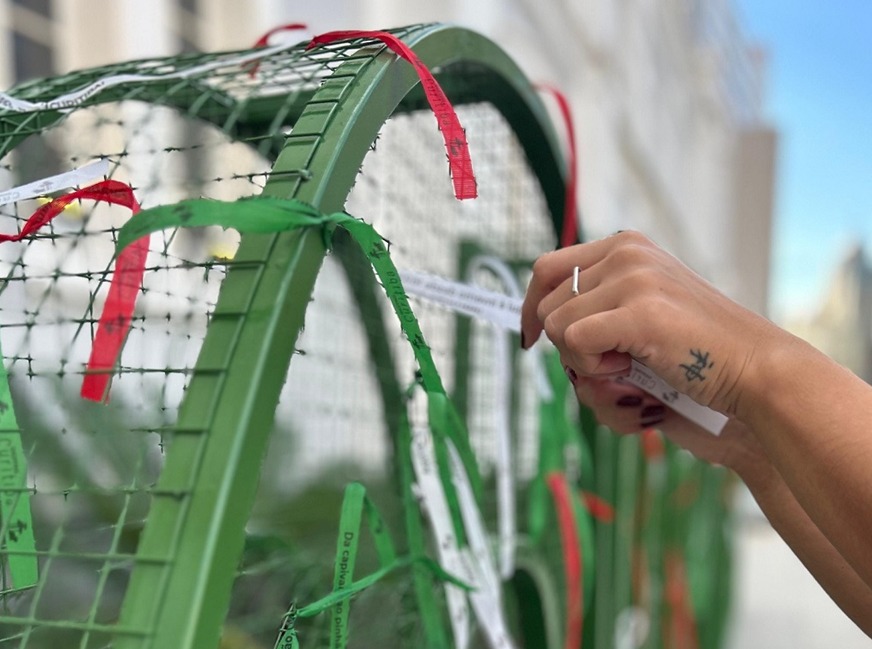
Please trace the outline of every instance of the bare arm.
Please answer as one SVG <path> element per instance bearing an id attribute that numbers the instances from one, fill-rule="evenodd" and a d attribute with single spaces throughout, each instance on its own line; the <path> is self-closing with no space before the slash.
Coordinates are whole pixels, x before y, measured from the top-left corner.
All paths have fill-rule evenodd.
<path id="1" fill-rule="evenodd" d="M 765 348 L 757 354 L 748 384 L 737 404 L 736 413 L 751 428 L 804 510 L 868 585 L 872 586 L 872 388 L 851 373 L 801 341 L 793 339 Z"/>
<path id="2" fill-rule="evenodd" d="M 838 606 L 868 635 L 872 638 L 872 591 L 815 525 L 797 501 L 780 475 L 768 460 L 762 447 L 748 428 L 735 419 L 730 420 L 721 435 L 716 437 L 668 409 L 651 397 L 633 387 L 619 385 L 607 380 L 582 378 L 576 381 L 576 391 L 580 400 L 594 409 L 600 420 L 622 433 L 638 433 L 648 421 L 659 419 L 659 427 L 669 439 L 705 461 L 726 466 L 736 472 L 743 480 L 773 527 Z"/>
<path id="3" fill-rule="evenodd" d="M 611 376 L 627 371 L 631 357 L 639 360 L 700 403 L 741 420 L 754 432 L 767 456 L 803 510 L 867 585 L 872 582 L 872 388 L 819 352 L 759 316 L 734 303 L 643 236 L 632 232 L 550 253 L 537 261 L 522 313 L 523 340 L 529 346 L 544 330 L 569 366 L 580 376 Z M 578 296 L 572 294 L 570 287 L 573 266 L 581 267 Z"/>
<path id="4" fill-rule="evenodd" d="M 820 531 L 799 504 L 781 477 L 773 469 L 768 481 L 761 476 L 755 481 L 746 481 L 753 496 L 774 528 L 812 575 L 840 608 L 863 632 L 872 637 L 872 590 Z"/>

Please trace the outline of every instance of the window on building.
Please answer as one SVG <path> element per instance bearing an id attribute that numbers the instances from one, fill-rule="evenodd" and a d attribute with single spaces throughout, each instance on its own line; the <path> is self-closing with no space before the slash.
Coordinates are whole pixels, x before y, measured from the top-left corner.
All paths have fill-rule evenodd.
<path id="1" fill-rule="evenodd" d="M 16 84 L 30 79 L 51 76 L 54 72 L 54 20 L 51 0 L 13 0 L 10 10 L 11 20 L 12 67 Z M 20 183 L 60 171 L 60 158 L 46 137 L 30 137 L 15 149 L 18 162 L 15 166 Z"/>
<path id="2" fill-rule="evenodd" d="M 199 21 L 198 0 L 178 0 L 177 11 L 177 33 L 179 40 L 179 48 L 180 52 L 193 52 L 199 50 Z"/>

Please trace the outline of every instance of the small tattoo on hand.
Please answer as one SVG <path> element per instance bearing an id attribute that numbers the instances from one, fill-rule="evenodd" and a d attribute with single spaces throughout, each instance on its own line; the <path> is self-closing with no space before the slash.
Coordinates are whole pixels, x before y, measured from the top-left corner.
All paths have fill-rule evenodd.
<path id="1" fill-rule="evenodd" d="M 713 367 L 714 363 L 709 361 L 709 352 L 703 352 L 699 350 L 690 349 L 690 353 L 694 360 L 693 362 L 679 365 L 684 370 L 686 381 L 691 382 L 695 380 L 704 381 L 706 377 L 703 372 Z"/>

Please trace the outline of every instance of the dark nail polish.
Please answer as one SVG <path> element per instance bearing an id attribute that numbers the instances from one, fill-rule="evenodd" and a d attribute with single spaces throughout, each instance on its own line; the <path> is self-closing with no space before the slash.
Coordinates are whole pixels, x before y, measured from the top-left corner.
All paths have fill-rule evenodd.
<path id="1" fill-rule="evenodd" d="M 664 421 L 664 417 L 660 417 L 647 420 L 642 420 L 641 425 L 645 429 L 649 428 L 654 427 L 660 424 Z"/>
<path id="2" fill-rule="evenodd" d="M 665 406 L 661 405 L 651 405 L 646 407 L 642 409 L 641 414 L 641 419 L 647 419 L 657 417 L 662 418 L 666 411 Z"/>
<path id="3" fill-rule="evenodd" d="M 523 331 L 521 331 L 520 334 L 520 345 L 521 349 L 526 350 L 527 346 L 526 348 L 525 336 Z"/>
<path id="4" fill-rule="evenodd" d="M 642 402 L 642 398 L 638 396 L 629 395 L 625 395 L 617 400 L 616 405 L 620 407 L 636 407 L 640 406 Z"/>
<path id="5" fill-rule="evenodd" d="M 577 373 L 569 366 L 564 366 L 565 371 L 571 383 L 575 385 L 578 379 Z"/>

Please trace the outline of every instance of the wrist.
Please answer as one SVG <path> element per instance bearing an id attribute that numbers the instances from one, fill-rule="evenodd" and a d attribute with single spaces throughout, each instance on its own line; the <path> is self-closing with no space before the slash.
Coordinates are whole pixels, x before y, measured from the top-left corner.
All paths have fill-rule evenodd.
<path id="1" fill-rule="evenodd" d="M 753 345 L 744 362 L 727 401 L 727 412 L 754 429 L 757 424 L 765 422 L 772 407 L 774 398 L 783 390 L 790 390 L 789 385 L 798 370 L 792 368 L 793 364 L 805 357 L 800 346 L 808 347 L 807 343 L 766 320 L 754 337 Z"/>
<path id="2" fill-rule="evenodd" d="M 726 458 L 725 465 L 738 475 L 740 479 L 744 482 L 755 496 L 766 492 L 776 484 L 779 477 L 777 471 L 755 440 L 753 444 L 747 444 L 741 443 L 734 446 Z"/>
<path id="3" fill-rule="evenodd" d="M 720 440 L 724 447 L 722 458 L 722 464 L 737 474 L 746 484 L 762 486 L 771 479 L 774 469 L 765 452 L 750 429 L 743 423 L 736 419 L 731 419 L 721 433 Z"/>

